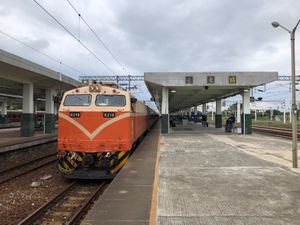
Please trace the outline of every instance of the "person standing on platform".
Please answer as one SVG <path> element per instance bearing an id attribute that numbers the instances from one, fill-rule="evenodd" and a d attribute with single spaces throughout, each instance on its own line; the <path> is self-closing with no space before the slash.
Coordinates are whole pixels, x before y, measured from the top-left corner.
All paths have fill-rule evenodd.
<path id="1" fill-rule="evenodd" d="M 208 127 L 207 117 L 204 113 L 202 116 L 202 126 L 204 127 Z"/>
<path id="2" fill-rule="evenodd" d="M 226 121 L 226 125 L 225 130 L 227 132 L 232 132 L 232 131 L 234 127 L 235 121 L 235 117 L 232 113 Z"/>

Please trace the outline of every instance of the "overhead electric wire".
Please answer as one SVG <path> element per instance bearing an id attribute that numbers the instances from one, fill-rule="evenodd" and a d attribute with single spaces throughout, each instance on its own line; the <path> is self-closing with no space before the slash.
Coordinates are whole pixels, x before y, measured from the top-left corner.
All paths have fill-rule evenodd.
<path id="1" fill-rule="evenodd" d="M 41 5 L 35 0 L 32 0 L 45 12 L 58 24 L 70 35 L 77 41 L 92 55 L 108 69 L 111 73 L 115 75 L 115 74 L 109 66 L 107 65 L 94 53 L 84 44 L 70 31 L 61 23 L 48 11 Z"/>
<path id="2" fill-rule="evenodd" d="M 277 94 L 273 94 L 271 95 L 269 94 L 265 96 L 262 97 L 264 98 L 268 98 L 276 96 L 282 96 L 283 94 L 284 93 L 281 93 Z"/>
<path id="3" fill-rule="evenodd" d="M 85 73 L 73 67 L 58 60 L 53 57 L 46 54 L 40 51 L 25 43 L 19 40 L 4 32 L 0 30 L 1 33 L 6 36 L 20 43 L 21 44 L 22 44 L 27 47 L 49 58 L 57 63 L 66 67 L 81 74 L 85 74 Z"/>
<path id="4" fill-rule="evenodd" d="M 5 32 L 1 30 L 0 31 L 1 33 L 6 36 L 14 40 L 27 47 L 47 57 L 58 63 L 62 63 L 60 61 L 40 51 L 21 41 Z"/>
<path id="5" fill-rule="evenodd" d="M 63 63 L 63 62 L 58 60 L 53 57 L 42 52 L 35 48 L 34 48 L 31 46 L 23 42 L 12 36 L 1 30 L 0 29 L 0 33 L 1 33 L 6 36 L 23 45 L 39 53 L 40 54 L 45 56 L 49 58 L 57 63 L 61 65 L 63 65 L 68 68 L 79 73 L 84 75 L 85 73 L 67 64 Z"/>
<path id="6" fill-rule="evenodd" d="M 124 68 L 124 67 L 112 52 L 109 48 L 104 42 L 92 28 L 86 21 L 82 16 L 80 13 L 75 7 L 69 0 L 66 1 L 69 3 L 69 4 L 82 20 L 94 35 L 97 39 L 105 48 L 110 54 L 116 62 L 120 65 L 123 70 Z"/>

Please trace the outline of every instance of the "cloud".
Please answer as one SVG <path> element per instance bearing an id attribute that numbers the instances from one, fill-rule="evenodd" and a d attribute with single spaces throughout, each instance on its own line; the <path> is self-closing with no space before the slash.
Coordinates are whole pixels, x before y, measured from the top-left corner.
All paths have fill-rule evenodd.
<path id="1" fill-rule="evenodd" d="M 51 1 L 37 0 L 83 43 L 87 46 L 108 66 L 118 74 L 127 74 L 142 75 L 144 71 L 256 71 L 277 71 L 281 74 L 290 74 L 290 49 L 289 34 L 281 28 L 275 29 L 269 24 L 276 19 L 288 28 L 292 28 L 299 18 L 300 0 L 281 0 L 265 1 L 257 0 L 247 1 L 225 0 L 190 0 L 186 1 L 174 0 L 155 1 L 151 0 L 117 0 L 113 1 L 103 0 L 71 1 L 85 19 L 102 39 L 122 65 L 121 67 L 100 42 L 93 35 L 66 1 L 57 0 Z M 28 49 L 0 34 L 0 48 L 35 61 L 53 69 L 61 71 L 76 78 L 81 74 L 77 69 L 88 75 L 112 75 L 108 70 L 32 1 L 9 0 L 0 2 L 0 30 L 4 31 L 66 64 L 76 68 L 75 70 L 60 65 Z M 297 71 L 299 71 L 299 60 L 297 59 Z M 296 42 L 300 41 L 298 31 Z M 295 52 L 300 52 L 299 44 Z"/>

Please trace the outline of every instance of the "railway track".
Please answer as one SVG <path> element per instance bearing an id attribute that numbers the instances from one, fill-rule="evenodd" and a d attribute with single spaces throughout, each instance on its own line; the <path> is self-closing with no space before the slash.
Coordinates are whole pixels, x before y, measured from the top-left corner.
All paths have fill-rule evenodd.
<path id="1" fill-rule="evenodd" d="M 54 153 L 44 156 L 38 158 L 19 165 L 17 165 L 13 167 L 5 169 L 0 171 L 0 184 L 2 184 L 18 177 L 28 173 L 32 171 L 36 170 L 42 167 L 57 161 L 56 157 L 56 153 Z"/>
<path id="2" fill-rule="evenodd" d="M 82 217 L 87 211 L 89 207 L 100 194 L 104 191 L 108 184 L 107 182 L 95 183 L 84 183 L 74 182 L 69 185 L 62 191 L 51 199 L 17 225 L 35 225 L 58 224 L 62 224 L 69 225 L 78 224 Z"/>
<path id="3" fill-rule="evenodd" d="M 252 128 L 253 131 L 259 133 L 265 134 L 268 135 L 275 136 L 288 139 L 292 139 L 292 132 L 291 128 L 276 127 L 270 126 L 263 126 L 253 125 Z M 300 132 L 297 133 L 298 139 L 299 140 L 300 138 Z"/>
<path id="4" fill-rule="evenodd" d="M 0 129 L 5 129 L 16 128 L 20 128 L 21 127 L 20 123 L 11 123 L 7 124 L 0 124 Z"/>

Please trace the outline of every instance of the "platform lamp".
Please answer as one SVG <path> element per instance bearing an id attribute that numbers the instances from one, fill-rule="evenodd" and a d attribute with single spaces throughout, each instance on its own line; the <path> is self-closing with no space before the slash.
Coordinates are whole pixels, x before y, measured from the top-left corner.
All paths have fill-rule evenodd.
<path id="1" fill-rule="evenodd" d="M 300 18 L 295 27 L 291 30 L 288 29 L 283 26 L 278 22 L 275 21 L 271 23 L 274 28 L 280 27 L 289 32 L 290 33 L 291 47 L 291 63 L 292 93 L 292 107 L 291 105 L 292 111 L 292 158 L 293 168 L 297 168 L 298 166 L 297 153 L 297 115 L 296 94 L 296 85 L 295 64 L 295 33 L 298 26 L 300 22 Z"/>

